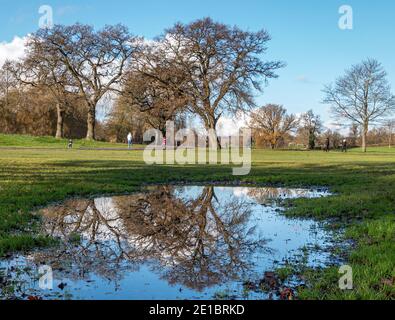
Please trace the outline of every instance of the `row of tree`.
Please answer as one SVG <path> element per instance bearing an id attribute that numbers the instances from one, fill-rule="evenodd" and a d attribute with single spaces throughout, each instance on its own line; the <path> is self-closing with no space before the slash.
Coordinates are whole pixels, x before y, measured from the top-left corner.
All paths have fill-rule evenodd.
<path id="1" fill-rule="evenodd" d="M 78 24 L 70 26 L 56 26 L 50 29 L 41 29 L 30 37 L 27 44 L 26 55 L 22 61 L 6 63 L 3 72 L 9 75 L 13 81 L 32 87 L 42 87 L 47 89 L 56 105 L 57 115 L 57 124 L 56 137 L 61 138 L 64 134 L 64 116 L 70 106 L 79 103 L 83 104 L 86 112 L 87 126 L 87 139 L 95 139 L 96 116 L 98 104 L 106 95 L 116 93 L 129 107 L 137 109 L 150 121 L 155 118 L 153 125 L 163 129 L 166 120 L 175 120 L 180 113 L 191 112 L 200 117 L 207 129 L 215 129 L 221 115 L 247 109 L 254 106 L 253 96 L 256 91 L 262 91 L 263 85 L 268 79 L 277 77 L 275 71 L 284 66 L 283 62 L 262 60 L 271 36 L 265 31 L 247 32 L 237 28 L 218 23 L 206 18 L 186 25 L 180 23 L 167 30 L 154 41 L 147 41 L 131 34 L 127 28 L 121 25 L 107 26 L 102 30 L 96 32 L 92 27 Z M 7 90 L 5 100 L 10 95 Z"/>
<path id="2" fill-rule="evenodd" d="M 269 147 L 273 149 L 279 148 L 300 147 L 312 150 L 326 146 L 326 143 L 329 138 L 331 148 L 338 148 L 346 138 L 348 146 L 353 147 L 362 145 L 364 139 L 369 145 L 387 145 L 392 146 L 393 140 L 395 133 L 395 120 L 389 120 L 374 128 L 368 132 L 365 139 L 363 135 L 363 127 L 358 123 L 354 123 L 350 126 L 347 134 L 342 134 L 337 130 L 330 130 L 325 127 L 319 115 L 317 115 L 311 110 L 299 116 L 293 114 L 289 114 L 283 106 L 274 104 L 270 104 L 250 112 L 251 118 L 249 125 L 253 132 L 253 139 L 256 147 Z"/>
<path id="3" fill-rule="evenodd" d="M 251 119 L 249 125 L 254 134 L 254 139 L 257 144 L 263 146 L 269 145 L 273 149 L 282 146 L 286 141 L 290 141 L 293 133 L 298 132 L 308 137 L 308 144 L 310 149 L 314 149 L 317 135 L 320 133 L 322 127 L 322 123 L 319 116 L 315 115 L 312 110 L 309 111 L 298 118 L 295 114 L 287 114 L 287 111 L 282 105 L 270 104 L 251 112 Z"/>
<path id="4" fill-rule="evenodd" d="M 0 83 L 0 107 L 4 116 L 0 123 L 0 131 L 24 130 L 29 132 L 30 122 L 45 129 L 35 131 L 36 135 L 54 131 L 57 138 L 61 138 L 75 129 L 72 122 L 86 132 L 86 138 L 90 140 L 97 138 L 97 108 L 105 97 L 116 98 L 115 103 L 105 124 L 99 128 L 105 130 L 117 139 L 133 128 L 135 134 L 139 136 L 150 126 L 165 131 L 167 121 L 171 120 L 183 125 L 188 114 L 200 118 L 206 129 L 216 129 L 222 115 L 230 116 L 243 112 L 251 113 L 251 127 L 263 137 L 272 148 L 276 147 L 286 134 L 298 128 L 308 137 L 308 144 L 311 149 L 315 148 L 316 138 L 322 124 L 312 111 L 305 113 L 301 119 L 287 114 L 285 109 L 275 104 L 257 109 L 254 98 L 257 93 L 262 92 L 269 79 L 277 78 L 276 71 L 286 65 L 281 61 L 265 61 L 263 57 L 267 50 L 270 36 L 266 31 L 249 32 L 204 18 L 188 24 L 177 24 L 151 42 L 133 35 L 123 25 L 107 26 L 98 31 L 88 25 L 56 26 L 50 29 L 41 29 L 29 37 L 24 58 L 19 61 L 9 61 L 2 67 Z M 333 84 L 325 87 L 323 103 L 331 105 L 333 117 L 342 125 L 356 124 L 360 129 L 362 149 L 366 151 L 369 128 L 374 124 L 390 116 L 395 109 L 395 98 L 382 65 L 374 59 L 369 59 L 349 69 Z M 303 121 L 302 130 L 298 124 Z"/>
<path id="5" fill-rule="evenodd" d="M 353 66 L 348 70 L 332 84 L 325 87 L 323 91 L 325 95 L 323 103 L 330 105 L 333 118 L 337 120 L 339 124 L 352 123 L 361 129 L 361 143 L 364 153 L 366 151 L 369 129 L 371 125 L 380 122 L 392 115 L 395 110 L 395 97 L 391 91 L 391 86 L 387 78 L 387 74 L 382 65 L 376 59 L 368 59 L 359 64 Z M 261 128 L 270 138 L 270 144 L 273 148 L 278 142 L 279 137 L 283 134 L 295 128 L 297 121 L 295 116 L 291 115 L 286 115 L 286 111 L 282 107 L 270 105 L 252 113 L 253 117 L 252 126 L 256 129 Z M 308 145 L 312 150 L 315 145 L 315 137 L 321 126 L 320 122 L 311 111 L 303 115 L 304 129 L 308 131 L 309 141 Z M 386 125 L 390 132 L 389 136 L 392 140 L 393 121 L 387 120 Z"/>

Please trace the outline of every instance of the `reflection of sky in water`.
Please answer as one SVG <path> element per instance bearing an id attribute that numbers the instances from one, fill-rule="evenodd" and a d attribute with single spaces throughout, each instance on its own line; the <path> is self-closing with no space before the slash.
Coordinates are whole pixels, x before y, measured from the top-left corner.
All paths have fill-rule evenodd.
<path id="1" fill-rule="evenodd" d="M 208 285 L 199 290 L 181 284 L 177 274 L 178 270 L 188 270 L 188 260 L 193 254 L 193 246 L 188 249 L 179 251 L 180 258 L 173 257 L 174 243 L 161 252 L 139 258 L 140 247 L 146 246 L 151 253 L 149 245 L 151 237 L 143 238 L 139 235 L 130 233 L 132 223 L 128 220 L 129 216 L 121 215 L 116 203 L 135 204 L 139 198 L 136 194 L 129 197 L 99 198 L 94 201 L 96 212 L 90 207 L 85 208 L 86 216 L 79 221 L 78 216 L 66 215 L 61 221 L 73 227 L 79 222 L 83 221 L 84 228 L 76 229 L 83 239 L 81 248 L 75 244 L 56 250 L 61 251 L 34 253 L 1 263 L 1 267 L 20 266 L 31 266 L 33 275 L 39 264 L 48 264 L 54 266 L 55 288 L 52 292 L 37 292 L 38 284 L 25 274 L 21 276 L 27 281 L 23 290 L 29 294 L 47 295 L 53 298 L 65 298 L 69 295 L 74 298 L 89 299 L 210 299 L 218 292 L 226 291 L 241 299 L 243 290 L 242 283 L 247 280 L 258 280 L 263 278 L 264 272 L 273 270 L 276 262 L 291 258 L 297 250 L 307 245 L 315 245 L 324 246 L 329 237 L 314 221 L 306 220 L 289 219 L 279 214 L 280 209 L 272 200 L 277 197 L 282 199 L 300 197 L 310 198 L 329 195 L 328 193 L 298 189 L 289 189 L 229 187 L 213 187 L 210 202 L 226 226 L 235 233 L 240 232 L 246 243 L 266 239 L 265 249 L 258 247 L 250 252 L 245 248 L 240 251 L 240 262 L 246 262 L 246 270 L 239 273 L 240 279 L 227 279 L 226 269 L 216 266 L 213 270 L 220 274 L 221 284 Z M 188 207 L 206 191 L 205 187 L 178 187 L 171 191 L 172 201 L 180 201 Z M 218 228 L 218 221 L 208 219 L 206 228 L 211 230 L 205 235 L 209 239 L 217 239 L 218 244 L 207 243 L 216 246 L 221 250 L 225 238 L 221 236 Z M 233 229 L 237 215 L 229 215 L 230 208 L 236 208 L 250 213 L 248 220 Z M 311 253 L 309 260 L 309 265 L 321 265 L 326 263 L 330 255 Z M 56 221 L 53 236 L 71 235 L 73 228 L 59 229 Z M 55 220 L 61 209 L 57 208 L 49 208 L 43 214 Z M 91 216 L 99 213 L 100 218 L 96 224 L 90 223 Z M 263 293 L 251 293 L 250 298 L 267 298 Z M 119 252 L 118 245 L 130 255 L 129 259 Z M 83 252 L 88 258 L 76 257 L 74 252 Z M 56 287 L 60 283 L 68 284 L 63 291 Z M 170 201 L 170 209 L 165 212 L 170 213 L 174 204 Z M 255 227 L 254 234 L 247 232 Z M 79 210 L 84 206 L 78 205 Z M 231 207 L 231 203 L 238 204 Z"/>

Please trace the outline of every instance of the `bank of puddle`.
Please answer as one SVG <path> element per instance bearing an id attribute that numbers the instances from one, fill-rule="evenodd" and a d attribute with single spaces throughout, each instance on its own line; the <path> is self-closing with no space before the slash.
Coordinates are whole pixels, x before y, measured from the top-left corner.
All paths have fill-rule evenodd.
<path id="1" fill-rule="evenodd" d="M 273 271 L 297 256 L 302 256 L 305 265 L 318 268 L 324 267 L 333 262 L 330 251 L 333 235 L 314 220 L 292 219 L 282 216 L 281 200 L 297 198 L 313 198 L 329 196 L 329 191 L 323 190 L 242 187 L 196 186 L 157 186 L 148 188 L 145 192 L 122 196 L 91 199 L 69 200 L 60 205 L 48 207 L 38 212 L 43 218 L 44 233 L 60 240 L 60 245 L 53 248 L 35 251 L 25 255 L 16 256 L 0 262 L 0 299 L 160 299 L 280 299 L 282 294 L 293 295 L 292 287 L 302 285 L 303 281 L 292 276 L 282 283 Z M 53 290 L 39 288 L 48 284 L 48 266 L 53 272 Z"/>

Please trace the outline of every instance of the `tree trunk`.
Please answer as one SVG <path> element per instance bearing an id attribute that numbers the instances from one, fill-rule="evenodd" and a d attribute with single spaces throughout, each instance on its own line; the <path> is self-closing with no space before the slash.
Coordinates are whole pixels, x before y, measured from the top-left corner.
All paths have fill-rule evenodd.
<path id="1" fill-rule="evenodd" d="M 308 145 L 309 150 L 314 150 L 315 148 L 315 142 L 316 138 L 314 133 L 309 133 L 309 138 Z"/>
<path id="2" fill-rule="evenodd" d="M 221 140 L 220 142 L 220 137 L 217 136 L 217 147 L 220 151 L 222 149 Z"/>
<path id="3" fill-rule="evenodd" d="M 218 120 L 215 116 L 208 116 L 208 118 L 205 122 L 206 128 L 206 130 L 210 130 L 214 132 L 215 134 L 215 139 L 217 144 L 216 148 L 220 150 L 222 148 L 221 144 L 220 139 L 217 134 L 216 129 L 217 124 Z"/>
<path id="4" fill-rule="evenodd" d="M 95 107 L 90 107 L 88 112 L 87 125 L 87 134 L 86 139 L 89 140 L 95 140 L 95 124 L 96 118 L 95 111 Z"/>
<path id="5" fill-rule="evenodd" d="M 59 103 L 58 105 L 57 103 L 57 126 L 56 135 L 56 139 L 62 139 L 64 136 L 64 111 Z"/>
<path id="6" fill-rule="evenodd" d="M 362 131 L 362 150 L 365 154 L 367 151 L 367 137 L 369 126 L 368 122 L 366 121 L 363 126 Z"/>
<path id="7" fill-rule="evenodd" d="M 215 136 L 214 135 L 213 140 L 217 141 L 216 142 L 216 145 L 217 149 L 221 149 L 221 146 L 220 139 L 217 134 L 216 132 L 216 128 L 211 125 L 207 126 L 206 125 L 206 130 L 207 130 L 209 134 L 209 131 L 213 132 Z M 210 146 L 209 144 L 208 147 Z"/>

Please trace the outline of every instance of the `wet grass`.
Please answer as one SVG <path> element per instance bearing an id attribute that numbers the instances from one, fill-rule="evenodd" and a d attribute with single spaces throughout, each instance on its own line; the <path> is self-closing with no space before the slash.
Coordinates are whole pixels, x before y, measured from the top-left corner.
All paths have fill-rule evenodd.
<path id="1" fill-rule="evenodd" d="M 347 255 L 347 260 L 354 272 L 354 290 L 343 291 L 338 288 L 339 275 L 337 266 L 322 271 L 303 269 L 303 275 L 309 285 L 298 293 L 302 299 L 394 299 L 395 259 L 395 150 L 386 148 L 372 149 L 366 155 L 354 150 L 346 154 L 335 152 L 271 151 L 259 150 L 253 151 L 253 166 L 250 176 L 234 177 L 229 166 L 198 165 L 194 166 L 147 166 L 142 160 L 142 152 L 61 150 L 49 148 L 53 145 L 44 138 L 19 138 L 18 146 L 31 146 L 32 139 L 36 139 L 33 146 L 48 148 L 41 150 L 0 150 L 0 255 L 51 244 L 52 240 L 37 234 L 39 218 L 31 213 L 33 209 L 71 197 L 104 194 L 121 194 L 136 191 L 144 184 L 176 182 L 248 182 L 265 185 L 297 187 L 304 186 L 328 186 L 335 195 L 327 198 L 288 201 L 286 215 L 330 220 L 333 228 L 346 227 L 346 237 L 355 240 L 355 247 Z M 6 139 L 12 145 L 10 137 L 0 136 L 0 148 Z M 289 273 L 288 269 L 283 271 L 283 278 Z M 113 146 L 101 144 L 97 147 Z"/>

